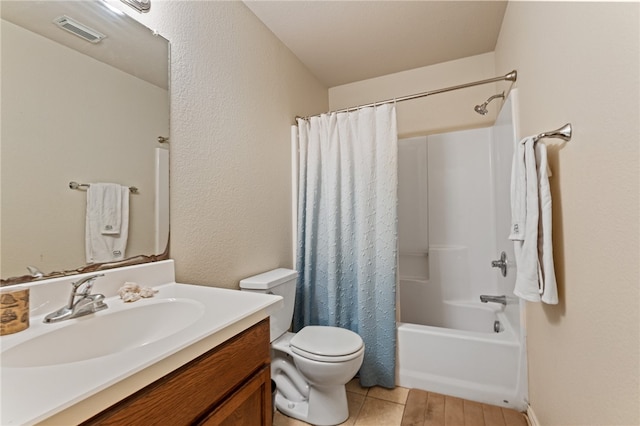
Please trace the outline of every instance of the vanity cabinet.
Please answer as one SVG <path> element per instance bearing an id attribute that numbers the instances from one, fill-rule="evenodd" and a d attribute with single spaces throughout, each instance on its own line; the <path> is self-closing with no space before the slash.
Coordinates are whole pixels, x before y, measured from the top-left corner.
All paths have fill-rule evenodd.
<path id="1" fill-rule="evenodd" d="M 221 425 L 272 425 L 272 411 L 270 377 L 269 319 L 267 318 L 213 349 L 105 410 L 83 423 L 83 425 Z"/>

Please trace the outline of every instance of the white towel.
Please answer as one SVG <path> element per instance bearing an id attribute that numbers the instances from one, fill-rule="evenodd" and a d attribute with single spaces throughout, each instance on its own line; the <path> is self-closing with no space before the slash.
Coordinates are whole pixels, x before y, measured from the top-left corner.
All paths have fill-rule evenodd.
<path id="1" fill-rule="evenodd" d="M 121 185 L 95 183 L 90 185 L 87 194 L 87 202 L 85 236 L 86 263 L 100 263 L 121 260 L 125 258 L 125 252 L 128 236 L 129 206 L 129 188 Z M 115 231 L 118 233 L 108 233 Z"/>
<path id="2" fill-rule="evenodd" d="M 122 213 L 122 189 L 121 185 L 109 183 L 95 183 L 90 186 L 91 192 L 87 197 L 92 197 L 94 203 L 100 211 L 101 220 L 99 224 L 101 234 L 120 234 Z"/>
<path id="3" fill-rule="evenodd" d="M 538 272 L 540 285 L 541 301 L 550 304 L 558 304 L 557 287 L 553 257 L 552 232 L 552 201 L 548 177 L 550 176 L 550 171 L 547 159 L 547 150 L 546 145 L 542 143 L 538 143 L 535 147 L 535 152 L 537 164 L 540 215 L 538 235 Z"/>
<path id="4" fill-rule="evenodd" d="M 514 149 L 511 178 L 511 227 L 509 239 L 516 241 L 523 241 L 524 237 L 526 217 L 526 179 L 525 156 L 525 144 L 523 140 L 523 143 L 516 142 Z"/>
<path id="5" fill-rule="evenodd" d="M 516 144 L 512 168 L 511 196 L 512 216 L 511 232 L 509 238 L 514 241 L 514 247 L 517 269 L 514 294 L 526 300 L 534 302 L 541 301 L 552 304 L 557 303 L 557 289 L 555 277 L 551 236 L 551 197 L 548 180 L 548 169 L 546 148 L 544 144 L 535 144 L 534 137 L 530 136 Z"/>

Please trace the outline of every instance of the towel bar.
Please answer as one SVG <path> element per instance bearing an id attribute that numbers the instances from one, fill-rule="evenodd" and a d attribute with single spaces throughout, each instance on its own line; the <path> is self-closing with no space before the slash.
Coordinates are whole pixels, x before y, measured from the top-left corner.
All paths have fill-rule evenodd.
<path id="1" fill-rule="evenodd" d="M 572 136 L 572 127 L 570 122 L 560 128 L 552 131 L 546 132 L 541 133 L 534 137 L 534 143 L 543 138 L 559 138 L 565 141 L 570 141 Z"/>
<path id="2" fill-rule="evenodd" d="M 69 182 L 69 187 L 70 189 L 83 190 L 87 190 L 90 186 L 90 184 L 80 183 L 74 181 L 70 181 L 72 182 Z M 138 188 L 134 186 L 130 186 L 129 189 L 131 193 L 136 194 L 138 193 Z"/>

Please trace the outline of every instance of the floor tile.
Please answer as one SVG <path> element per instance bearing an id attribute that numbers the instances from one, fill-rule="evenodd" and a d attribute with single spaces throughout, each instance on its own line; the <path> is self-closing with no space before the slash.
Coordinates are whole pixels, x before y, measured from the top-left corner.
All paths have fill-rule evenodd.
<path id="1" fill-rule="evenodd" d="M 351 392 L 347 392 L 347 397 L 349 416 L 347 420 L 340 425 L 349 426 L 354 425 L 359 414 L 366 397 L 363 395 Z M 308 423 L 303 422 L 285 415 L 278 411 L 275 415 L 273 423 L 273 426 L 299 426 L 308 425 Z"/>
<path id="2" fill-rule="evenodd" d="M 349 426 L 354 425 L 359 414 L 362 406 L 366 398 L 364 395 L 359 394 L 351 392 L 347 392 L 347 397 L 349 414 L 349 418 L 344 422 L 340 425 Z"/>
<path id="3" fill-rule="evenodd" d="M 405 407 L 402 421 L 402 425 L 411 426 L 423 426 L 425 422 L 428 394 L 425 390 L 411 389 L 408 395 Z"/>
<path id="4" fill-rule="evenodd" d="M 459 398 L 449 396 L 445 396 L 445 425 L 465 425 L 464 408 L 464 401 Z"/>
<path id="5" fill-rule="evenodd" d="M 273 426 L 307 426 L 308 424 L 299 420 L 289 417 L 285 415 L 278 411 L 275 414 L 273 421 Z"/>
<path id="6" fill-rule="evenodd" d="M 507 426 L 528 426 L 527 420 L 524 414 L 512 409 L 502 408 L 503 417 Z"/>
<path id="7" fill-rule="evenodd" d="M 403 405 L 374 398 L 366 398 L 363 404 L 354 426 L 397 426 L 401 424 L 404 409 Z"/>
<path id="8" fill-rule="evenodd" d="M 368 391 L 369 388 L 360 387 L 359 380 L 360 379 L 354 378 L 346 384 L 346 391 L 363 395 L 367 395 Z"/>
<path id="9" fill-rule="evenodd" d="M 425 417 L 424 426 L 439 426 L 444 425 L 445 413 L 445 396 L 440 394 L 428 392 L 427 405 L 425 411 Z"/>
<path id="10" fill-rule="evenodd" d="M 494 426 L 505 426 L 504 418 L 502 414 L 501 408 L 493 405 L 482 404 L 483 412 L 485 423 Z"/>
<path id="11" fill-rule="evenodd" d="M 367 397 L 371 397 L 401 404 L 405 404 L 406 402 L 409 391 L 409 389 L 397 386 L 393 389 L 389 389 L 377 386 L 370 388 L 368 394 L 367 392 Z"/>

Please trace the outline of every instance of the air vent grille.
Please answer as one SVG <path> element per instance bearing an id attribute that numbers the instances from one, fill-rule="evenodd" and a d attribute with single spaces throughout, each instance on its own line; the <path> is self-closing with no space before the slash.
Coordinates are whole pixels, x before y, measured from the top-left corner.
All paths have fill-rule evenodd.
<path id="1" fill-rule="evenodd" d="M 97 43 L 107 37 L 101 33 L 66 16 L 60 16 L 52 21 L 61 28 L 83 39 L 92 43 Z"/>

